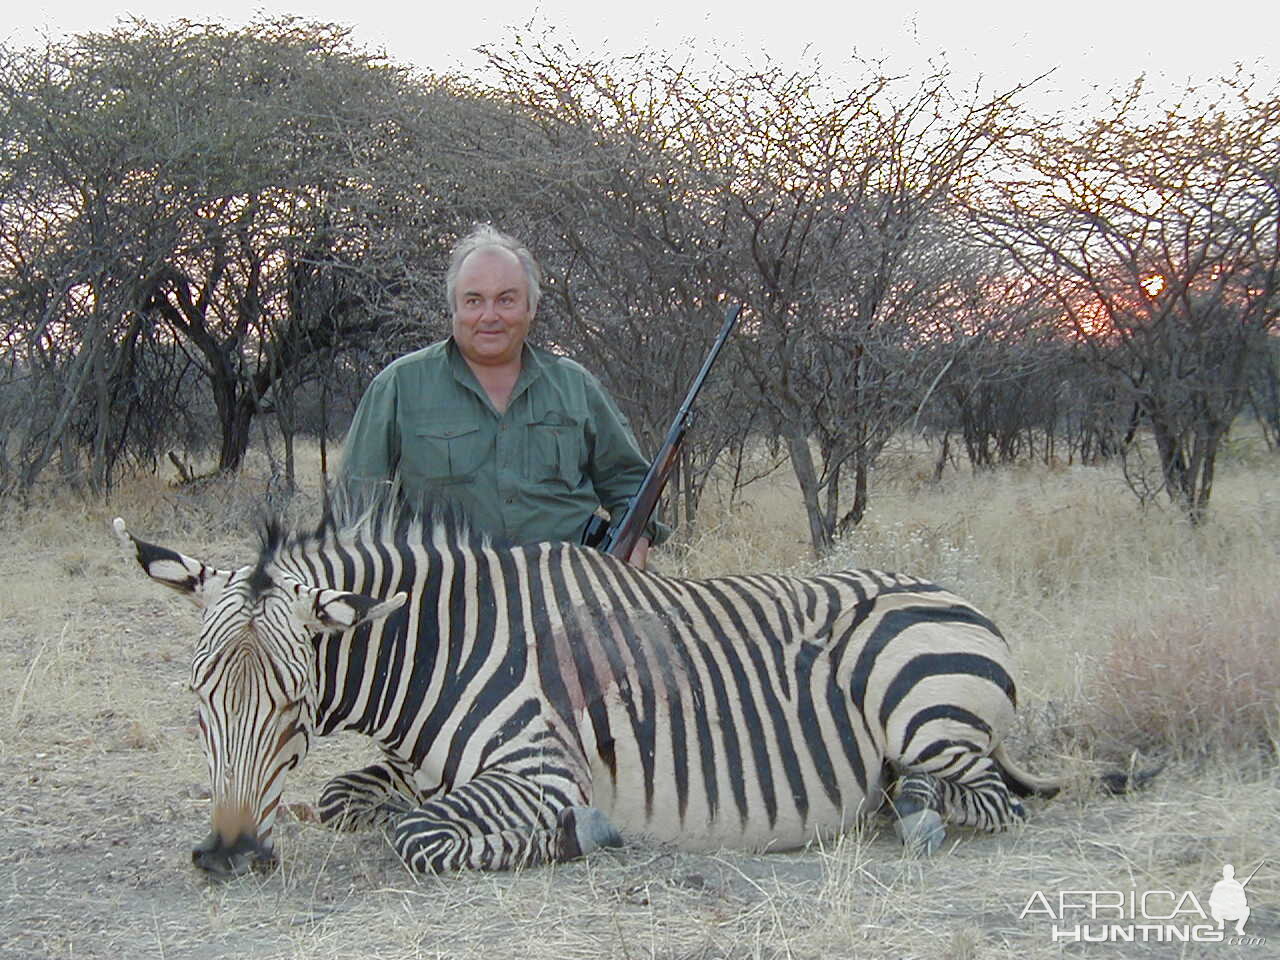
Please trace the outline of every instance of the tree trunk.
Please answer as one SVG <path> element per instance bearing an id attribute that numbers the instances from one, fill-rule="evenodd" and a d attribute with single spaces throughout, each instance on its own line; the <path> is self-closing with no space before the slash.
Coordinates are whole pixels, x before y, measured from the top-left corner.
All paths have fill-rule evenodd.
<path id="1" fill-rule="evenodd" d="M 283 378 L 274 386 L 276 420 L 281 433 L 284 450 L 284 479 L 286 491 L 290 496 L 297 491 L 296 477 L 295 437 L 297 430 L 297 418 L 293 392 Z"/>
<path id="2" fill-rule="evenodd" d="M 855 457 L 855 482 L 853 503 L 851 508 L 842 520 L 841 525 L 842 532 L 856 528 L 864 520 L 868 501 L 868 467 L 867 458 L 861 450 Z"/>
<path id="3" fill-rule="evenodd" d="M 1208 506 L 1211 495 L 1215 471 L 1216 457 L 1220 445 L 1221 432 L 1214 430 L 1205 437 L 1199 466 L 1197 487 L 1191 509 L 1190 518 L 1193 524 L 1199 524 L 1207 518 Z"/>
<path id="4" fill-rule="evenodd" d="M 822 557 L 831 551 L 833 544 L 832 532 L 825 524 L 819 494 L 820 488 L 807 438 L 796 431 L 790 431 L 786 438 L 794 472 L 800 486 L 809 524 L 812 548 L 816 557 Z"/>
<path id="5" fill-rule="evenodd" d="M 106 491 L 108 484 L 108 462 L 107 457 L 108 439 L 111 427 L 111 412 L 110 393 L 107 369 L 107 355 L 108 349 L 105 336 L 95 337 L 96 346 L 91 360 L 93 373 L 94 418 L 95 422 L 92 448 L 90 452 L 91 463 L 90 486 L 94 493 L 100 495 Z M 97 327 L 101 329 L 100 322 Z"/>
<path id="6" fill-rule="evenodd" d="M 1160 416 L 1153 412 L 1150 417 L 1152 429 L 1160 460 L 1162 477 L 1168 497 L 1194 521 L 1194 480 L 1187 458 L 1184 442 Z"/>
<path id="7" fill-rule="evenodd" d="M 231 401 L 217 404 L 222 436 L 218 464 L 219 471 L 234 471 L 239 469 L 247 452 L 251 437 L 250 432 L 257 404 L 247 390 Z M 234 394 L 234 384 L 228 384 L 226 392 Z"/>
<path id="8" fill-rule="evenodd" d="M 950 440 L 951 434 L 949 429 L 943 431 L 943 434 L 939 454 L 933 472 L 933 479 L 935 483 L 941 482 L 945 468 L 950 456 Z"/>

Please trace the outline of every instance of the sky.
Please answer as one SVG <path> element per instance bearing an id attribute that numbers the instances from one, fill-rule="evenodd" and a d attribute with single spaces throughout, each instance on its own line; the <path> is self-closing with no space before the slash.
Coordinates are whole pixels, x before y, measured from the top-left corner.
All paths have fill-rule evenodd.
<path id="1" fill-rule="evenodd" d="M 958 81 L 997 93 L 1054 68 L 1028 95 L 1037 106 L 1056 110 L 1106 102 L 1106 94 L 1145 72 L 1149 89 L 1168 92 L 1233 70 L 1237 62 L 1245 63 L 1274 85 L 1280 63 L 1276 38 L 1280 29 L 1280 5 L 1264 0 L 1218 0 L 1194 5 L 1175 0 L 1053 0 L 1046 2 L 903 0 L 867 4 L 857 0 L 705 0 L 701 5 L 673 0 L 642 0 L 633 4 L 603 4 L 596 0 L 489 0 L 435 3 L 334 0 L 187 0 L 18 0 L 0 20 L 0 41 L 12 46 L 26 46 L 73 33 L 106 29 L 128 15 L 161 22 L 182 17 L 239 26 L 260 13 L 285 13 L 353 26 L 355 42 L 428 72 L 475 71 L 480 63 L 475 47 L 511 38 L 512 31 L 532 22 L 554 26 L 557 35 L 590 54 L 621 54 L 656 48 L 674 50 L 689 44 L 727 60 L 759 62 L 764 55 L 788 66 L 818 63 L 833 74 L 852 73 L 850 54 L 885 60 L 894 72 L 917 72 L 931 60 L 945 59 Z"/>

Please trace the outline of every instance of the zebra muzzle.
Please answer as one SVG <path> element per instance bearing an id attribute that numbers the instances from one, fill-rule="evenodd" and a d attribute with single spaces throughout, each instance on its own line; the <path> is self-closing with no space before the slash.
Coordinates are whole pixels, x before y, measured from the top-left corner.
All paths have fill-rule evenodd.
<path id="1" fill-rule="evenodd" d="M 278 862 L 273 849 L 268 845 L 262 844 L 256 836 L 244 832 L 229 844 L 218 831 L 212 830 L 205 840 L 192 849 L 192 864 L 217 879 L 226 879 L 238 876 L 250 871 L 268 872 L 276 867 Z"/>

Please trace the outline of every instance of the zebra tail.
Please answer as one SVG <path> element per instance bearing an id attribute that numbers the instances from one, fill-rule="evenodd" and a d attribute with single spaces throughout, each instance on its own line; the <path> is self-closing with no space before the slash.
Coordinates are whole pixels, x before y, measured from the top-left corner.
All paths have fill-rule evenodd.
<path id="1" fill-rule="evenodd" d="M 1159 766 L 1145 770 L 1113 771 L 1102 774 L 1099 779 L 1101 786 L 1111 794 L 1124 794 L 1145 787 L 1150 781 L 1164 770 L 1166 764 L 1162 762 Z"/>
<path id="2" fill-rule="evenodd" d="M 1019 767 L 1008 754 L 1002 742 L 992 750 L 991 757 L 997 764 L 1002 777 L 1010 791 L 1020 797 L 1035 796 L 1049 798 L 1056 796 L 1067 782 L 1060 778 L 1039 777 Z"/>
<path id="3" fill-rule="evenodd" d="M 1048 799 L 1056 795 L 1066 784 L 1066 779 L 1038 777 L 1020 768 L 1009 756 L 1001 743 L 992 751 L 991 756 L 999 766 L 1001 774 L 1008 788 L 1019 797 L 1036 796 Z M 1155 777 L 1163 771 L 1165 764 L 1145 770 L 1110 771 L 1098 776 L 1098 784 L 1109 793 L 1117 795 L 1143 788 Z"/>

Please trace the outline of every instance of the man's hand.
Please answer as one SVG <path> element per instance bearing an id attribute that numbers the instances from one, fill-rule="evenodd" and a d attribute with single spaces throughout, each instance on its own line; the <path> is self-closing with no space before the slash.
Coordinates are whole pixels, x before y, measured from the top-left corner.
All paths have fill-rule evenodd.
<path id="1" fill-rule="evenodd" d="M 627 562 L 640 569 L 646 569 L 647 557 L 650 546 L 650 542 L 648 538 L 643 536 L 637 540 L 636 545 L 628 558 Z"/>

